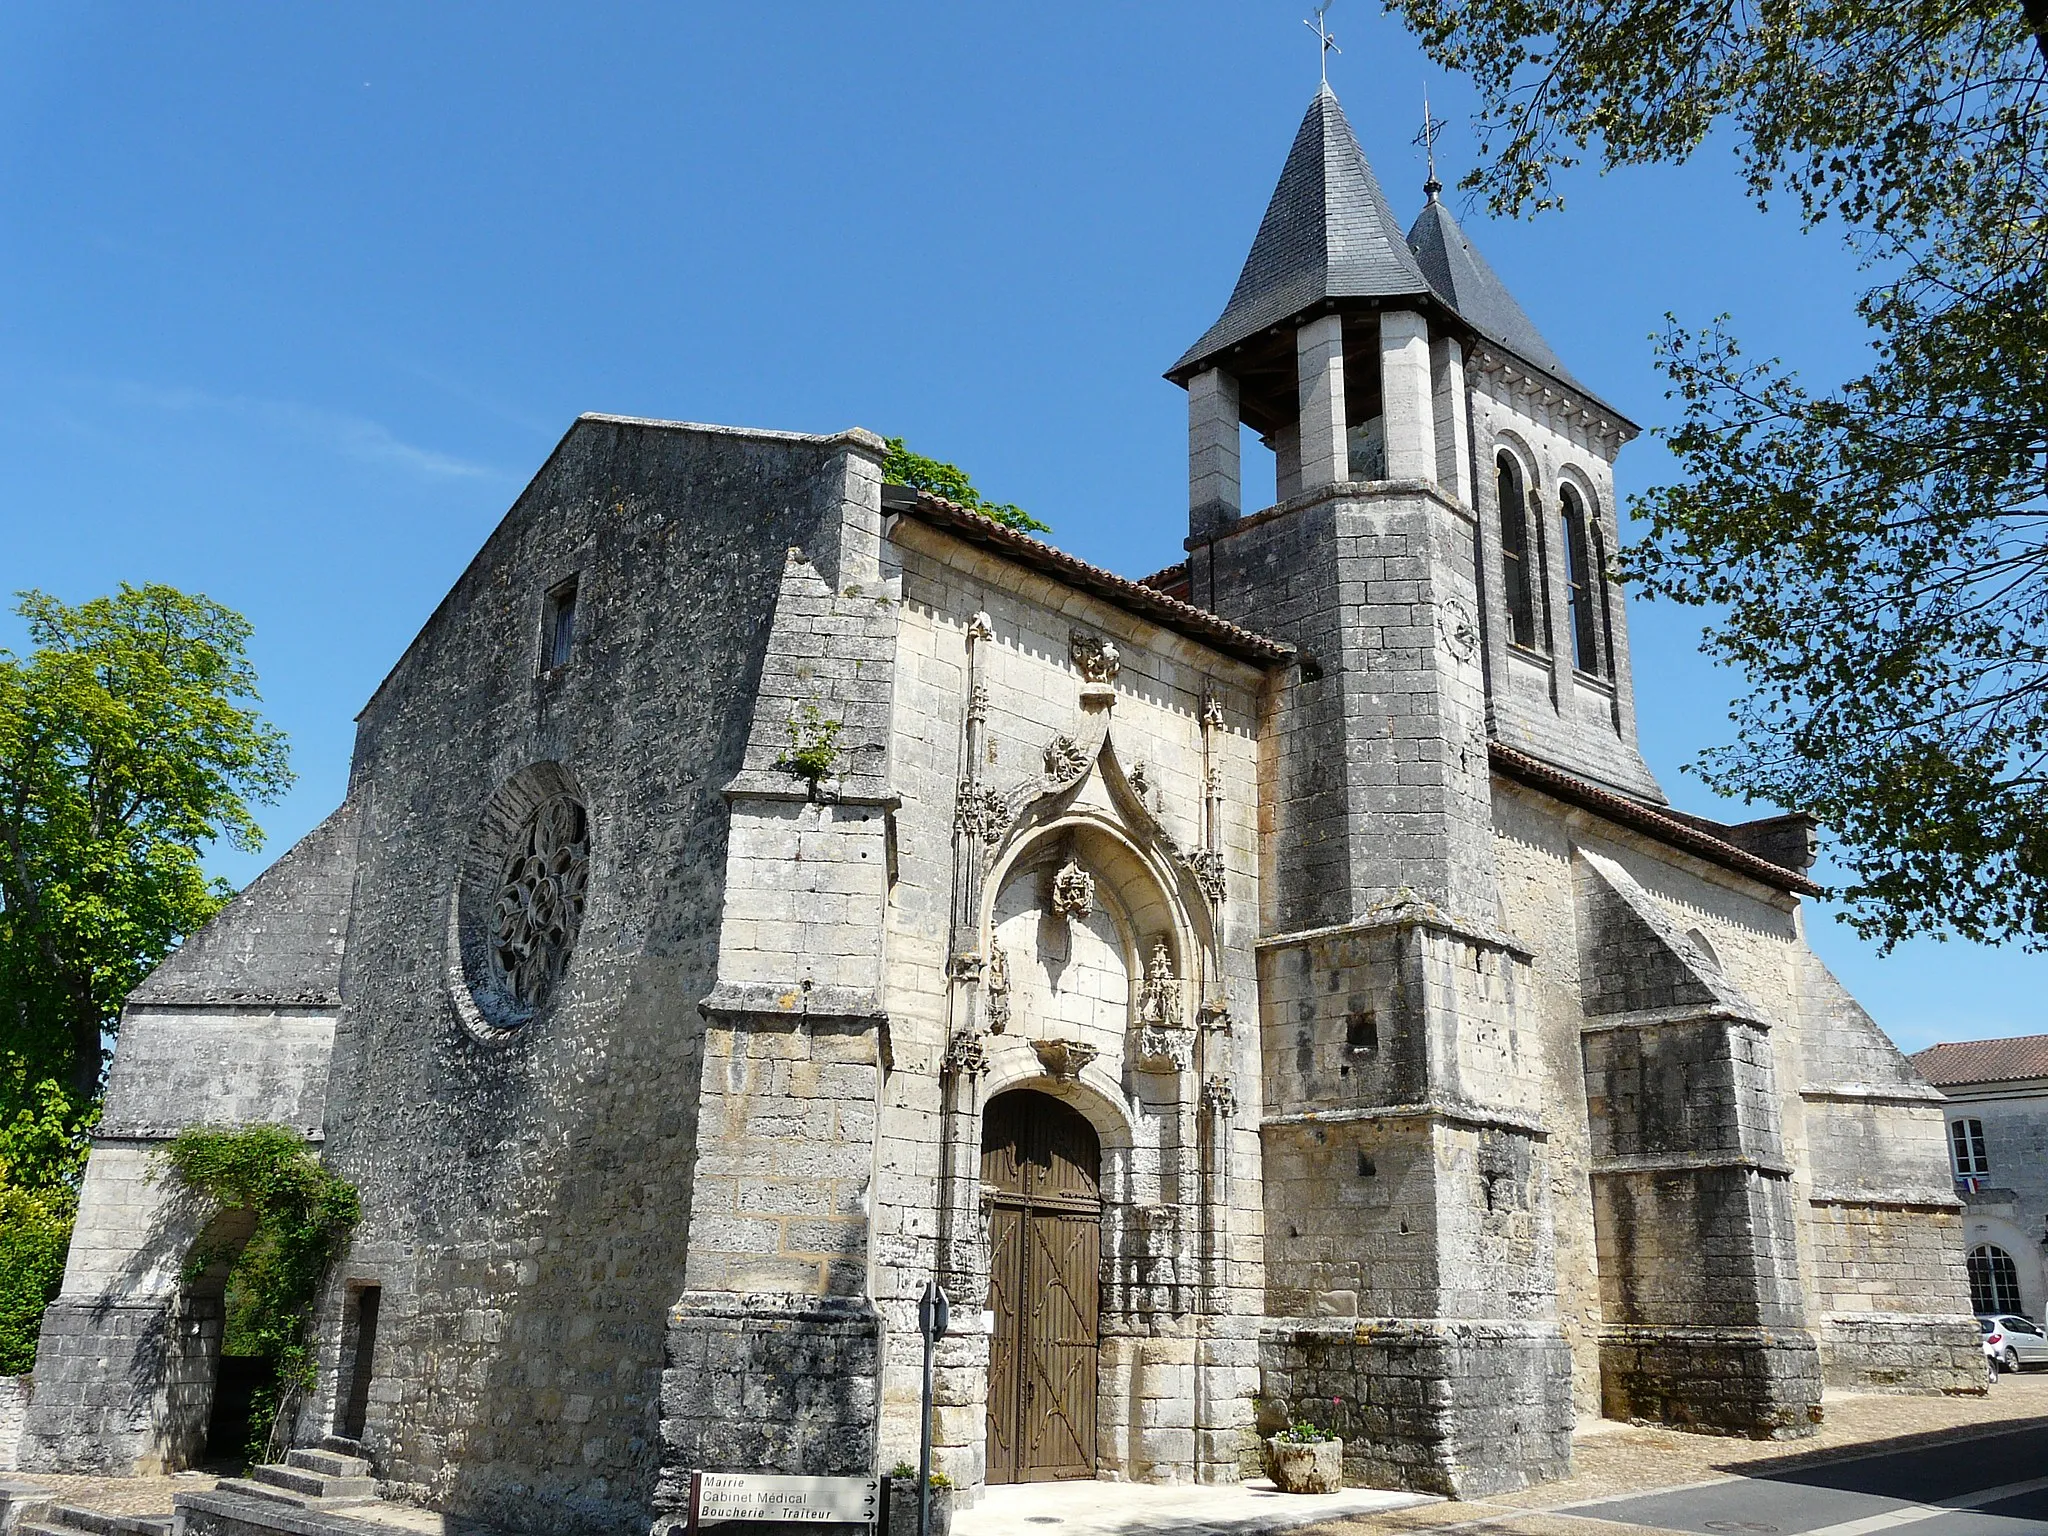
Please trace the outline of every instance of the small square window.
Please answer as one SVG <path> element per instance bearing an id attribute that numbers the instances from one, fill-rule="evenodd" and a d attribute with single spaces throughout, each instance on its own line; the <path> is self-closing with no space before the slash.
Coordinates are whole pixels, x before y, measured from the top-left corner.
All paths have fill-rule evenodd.
<path id="1" fill-rule="evenodd" d="M 552 670 L 566 664 L 571 657 L 575 635 L 578 581 L 573 577 L 550 590 L 547 597 L 543 629 L 543 650 L 544 670 Z"/>

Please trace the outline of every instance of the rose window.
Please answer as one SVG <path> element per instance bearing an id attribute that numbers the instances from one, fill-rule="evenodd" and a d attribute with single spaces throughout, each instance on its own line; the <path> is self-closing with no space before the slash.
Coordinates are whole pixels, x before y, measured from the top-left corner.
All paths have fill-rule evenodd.
<path id="1" fill-rule="evenodd" d="M 588 817 L 581 803 L 565 793 L 546 801 L 535 810 L 509 857 L 490 913 L 488 943 L 493 978 L 508 1001 L 524 1012 L 536 1011 L 545 1004 L 564 971 L 580 925 L 588 877 Z"/>

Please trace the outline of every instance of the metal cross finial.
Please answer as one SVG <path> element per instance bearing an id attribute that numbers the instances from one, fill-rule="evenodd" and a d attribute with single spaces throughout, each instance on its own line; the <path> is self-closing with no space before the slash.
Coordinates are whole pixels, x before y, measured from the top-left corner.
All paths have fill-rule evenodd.
<path id="1" fill-rule="evenodd" d="M 1304 19 L 1304 24 L 1317 34 L 1321 43 L 1321 72 L 1323 85 L 1327 86 L 1327 59 L 1330 51 L 1342 52 L 1334 36 L 1327 31 L 1324 19 L 1333 0 L 1325 0 L 1316 8 L 1313 21 Z"/>
<path id="2" fill-rule="evenodd" d="M 1426 89 L 1423 128 L 1412 142 L 1426 150 L 1429 177 L 1425 183 L 1425 193 L 1433 202 L 1441 191 L 1441 184 L 1437 178 L 1434 160 L 1434 145 L 1445 125 L 1444 121 L 1433 118 Z"/>

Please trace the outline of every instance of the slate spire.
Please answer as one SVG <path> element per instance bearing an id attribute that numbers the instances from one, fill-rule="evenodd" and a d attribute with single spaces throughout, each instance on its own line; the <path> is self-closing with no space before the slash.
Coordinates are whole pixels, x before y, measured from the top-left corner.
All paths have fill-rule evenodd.
<path id="1" fill-rule="evenodd" d="M 1333 93 L 1325 83 L 1306 112 L 1237 284 L 1221 316 L 1167 374 L 1181 380 L 1230 348 L 1276 325 L 1288 324 L 1329 299 L 1392 299 L 1428 296 L 1432 291 Z"/>
<path id="2" fill-rule="evenodd" d="M 1406 239 L 1432 289 L 1467 324 L 1487 340 L 1589 398 L 1595 398 L 1567 369 L 1438 197 L 1441 185 L 1432 181 L 1425 186 L 1427 201 Z"/>

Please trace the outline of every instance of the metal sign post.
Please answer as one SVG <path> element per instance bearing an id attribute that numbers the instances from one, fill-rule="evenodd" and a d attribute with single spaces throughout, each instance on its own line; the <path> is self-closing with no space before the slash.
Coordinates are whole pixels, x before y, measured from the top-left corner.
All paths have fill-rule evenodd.
<path id="1" fill-rule="evenodd" d="M 919 1305 L 919 1326 L 923 1341 L 923 1367 L 920 1466 L 919 1471 L 918 1536 L 929 1536 L 929 1502 L 931 1467 L 931 1435 L 933 1404 L 933 1355 L 935 1342 L 946 1335 L 950 1319 L 950 1304 L 945 1294 L 934 1279 L 928 1281 Z"/>

